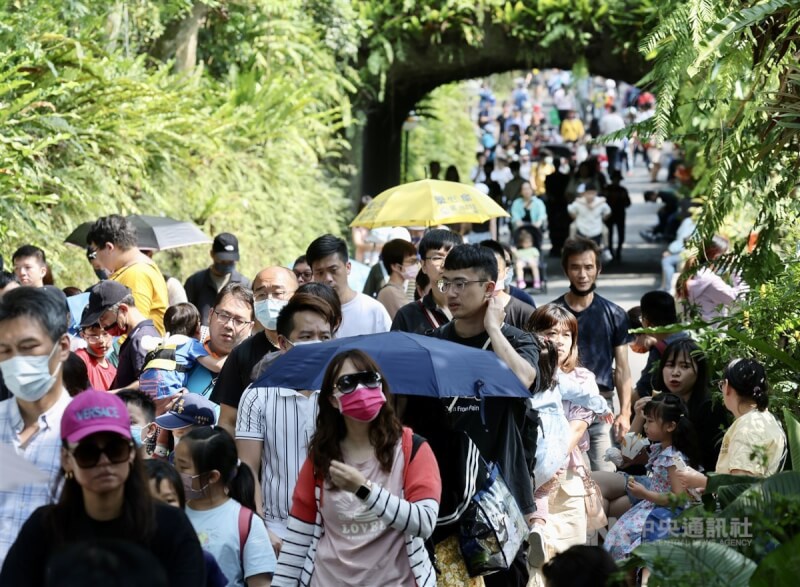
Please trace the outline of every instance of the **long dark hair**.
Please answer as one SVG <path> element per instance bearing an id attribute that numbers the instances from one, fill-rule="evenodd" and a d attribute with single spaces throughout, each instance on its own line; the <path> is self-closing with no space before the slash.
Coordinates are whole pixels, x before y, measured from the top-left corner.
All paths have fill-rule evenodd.
<path id="1" fill-rule="evenodd" d="M 256 510 L 255 497 L 255 477 L 248 465 L 239 461 L 235 442 L 228 432 L 220 427 L 201 426 L 193 429 L 181 439 L 181 443 L 187 443 L 195 470 L 201 475 L 200 480 L 204 483 L 208 481 L 203 478 L 212 471 L 216 470 L 220 473 L 221 481 L 228 491 L 228 495 L 242 505 L 254 511 Z"/>
<path id="2" fill-rule="evenodd" d="M 344 418 L 331 402 L 335 384 L 344 363 L 349 359 L 358 371 L 373 371 L 380 375 L 386 400 L 377 417 L 369 424 L 369 438 L 381 467 L 385 471 L 390 471 L 394 458 L 395 447 L 402 435 L 402 425 L 394 413 L 392 396 L 386 378 L 378 366 L 368 354 L 359 350 L 347 350 L 335 356 L 327 366 L 318 400 L 319 407 L 315 432 L 309 444 L 309 455 L 314 465 L 315 474 L 327 478 L 331 460 L 343 460 L 340 443 L 346 435 L 346 428 Z"/>
<path id="3" fill-rule="evenodd" d="M 644 405 L 644 414 L 664 424 L 669 423 L 675 423 L 676 427 L 672 434 L 672 445 L 688 457 L 690 466 L 697 467 L 700 463 L 700 451 L 695 429 L 690 419 L 687 407 L 680 397 L 671 393 L 663 393 L 654 396 L 652 400 Z"/>
<path id="4" fill-rule="evenodd" d="M 705 355 L 696 342 L 689 338 L 682 338 L 672 342 L 664 349 L 657 369 L 652 378 L 653 390 L 661 392 L 669 393 L 664 381 L 663 372 L 663 366 L 669 362 L 679 360 L 683 357 L 688 357 L 695 367 L 696 379 L 687 403 L 689 414 L 697 414 L 701 406 L 711 398 L 708 389 L 708 365 Z"/>
<path id="5" fill-rule="evenodd" d="M 120 536 L 132 541 L 145 545 L 149 544 L 155 531 L 155 516 L 153 499 L 150 494 L 148 480 L 143 467 L 141 455 L 132 447 L 135 457 L 124 485 L 124 496 L 120 518 L 122 525 Z M 48 515 L 48 524 L 57 544 L 65 544 L 73 541 L 77 533 L 77 527 L 85 510 L 82 488 L 75 477 L 67 478 L 62 466 L 55 487 L 58 487 L 63 478 L 63 486 L 59 500 Z M 68 443 L 63 441 L 63 450 L 68 450 Z"/>

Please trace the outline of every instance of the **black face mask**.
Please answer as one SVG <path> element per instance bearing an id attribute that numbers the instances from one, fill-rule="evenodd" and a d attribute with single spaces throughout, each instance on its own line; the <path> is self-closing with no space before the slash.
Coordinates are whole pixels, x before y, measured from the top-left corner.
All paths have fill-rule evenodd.
<path id="1" fill-rule="evenodd" d="M 581 291 L 576 288 L 570 283 L 570 291 L 575 295 L 579 297 L 585 297 L 593 293 L 596 288 L 596 283 L 592 283 L 591 287 L 587 290 Z"/>
<path id="2" fill-rule="evenodd" d="M 98 279 L 102 281 L 108 279 L 110 275 L 110 274 L 107 270 L 103 269 L 95 269 L 94 272 Z"/>

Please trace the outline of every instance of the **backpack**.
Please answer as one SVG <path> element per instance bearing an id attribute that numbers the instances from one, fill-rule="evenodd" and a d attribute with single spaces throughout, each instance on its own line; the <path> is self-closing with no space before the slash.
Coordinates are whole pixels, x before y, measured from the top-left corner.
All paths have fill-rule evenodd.
<path id="1" fill-rule="evenodd" d="M 244 577 L 244 548 L 252 526 L 252 522 L 255 515 L 253 511 L 246 507 L 240 504 L 240 509 L 238 517 L 239 549 L 239 553 L 240 563 Z"/>
<path id="2" fill-rule="evenodd" d="M 159 343 L 157 347 L 146 354 L 144 362 L 144 367 L 139 377 L 140 390 L 155 400 L 178 394 L 186 382 L 186 373 L 194 366 L 181 364 L 177 360 L 177 353 L 179 349 L 188 343 L 183 340 L 173 340 L 174 336 Z"/>

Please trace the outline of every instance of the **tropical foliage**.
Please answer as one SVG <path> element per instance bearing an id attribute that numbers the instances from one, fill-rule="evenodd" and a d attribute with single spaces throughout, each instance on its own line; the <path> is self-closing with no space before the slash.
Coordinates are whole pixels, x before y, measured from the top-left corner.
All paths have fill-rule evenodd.
<path id="1" fill-rule="evenodd" d="M 100 24 L 111 15 L 99 2 L 76 11 L 57 10 L 43 3 L 26 3 L 26 10 L 0 12 L 11 49 L 0 55 L 0 197 L 0 248 L 8 255 L 19 243 L 32 242 L 48 250 L 59 284 L 88 285 L 91 273 L 81 250 L 61 244 L 69 232 L 80 223 L 113 212 L 163 214 L 198 222 L 209 234 L 228 229 L 240 235 L 248 273 L 270 263 L 287 262 L 320 233 L 340 230 L 344 202 L 341 178 L 327 162 L 343 147 L 339 132 L 349 118 L 347 83 L 335 66 L 332 56 L 322 53 L 303 61 L 303 76 L 292 56 L 297 47 L 319 42 L 311 24 L 275 11 L 267 13 L 271 24 L 259 30 L 260 48 L 253 49 L 248 62 L 231 63 L 225 76 L 217 79 L 201 67 L 186 75 L 173 75 L 169 64 L 156 63 L 146 52 L 158 30 L 157 19 L 139 21 L 129 15 L 128 26 L 137 32 L 112 49 Z M 187 250 L 187 262 L 161 257 L 160 261 L 179 270 L 205 265 L 207 250 Z M 35 4 L 49 20 L 33 18 Z M 168 3 L 159 6 L 169 19 Z"/>
<path id="2" fill-rule="evenodd" d="M 797 414 L 800 365 L 800 300 L 797 296 L 798 265 L 797 244 L 800 233 L 797 222 L 800 206 L 796 191 L 800 178 L 798 130 L 800 126 L 800 76 L 796 30 L 800 20 L 799 3 L 786 0 L 747 1 L 734 3 L 699 0 L 676 0 L 659 5 L 660 21 L 640 47 L 652 60 L 653 68 L 647 79 L 658 96 L 657 112 L 652 121 L 652 130 L 656 136 L 673 138 L 682 145 L 697 182 L 693 195 L 703 202 L 696 247 L 717 232 L 733 237 L 734 251 L 725 261 L 728 270 L 740 272 L 752 288 L 744 303 L 713 328 L 701 330 L 699 334 L 714 363 L 720 367 L 732 356 L 753 355 L 767 363 L 777 402 L 791 406 Z M 749 251 L 748 235 L 758 233 L 756 247 Z"/>

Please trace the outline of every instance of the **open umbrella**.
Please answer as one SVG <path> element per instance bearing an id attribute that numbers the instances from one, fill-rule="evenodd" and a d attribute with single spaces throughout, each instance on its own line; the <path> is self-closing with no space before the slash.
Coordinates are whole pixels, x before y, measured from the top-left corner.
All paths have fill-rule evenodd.
<path id="1" fill-rule="evenodd" d="M 348 337 L 311 345 L 301 345 L 293 348 L 273 362 L 255 382 L 253 386 L 299 389 L 320 389 L 324 373 L 330 361 L 342 351 L 356 349 L 366 352 L 381 367 L 393 393 L 432 397 L 530 397 L 530 393 L 509 367 L 492 352 L 474 348 L 430 337 L 396 331 L 392 332 Z"/>
<path id="2" fill-rule="evenodd" d="M 43 483 L 48 482 L 49 476 L 34 464 L 17 454 L 13 446 L 9 444 L 0 444 L 0 469 L 3 473 L 0 477 L 0 490 L 9 490 L 21 485 L 33 483 Z"/>
<path id="3" fill-rule="evenodd" d="M 371 228 L 391 226 L 435 226 L 440 224 L 465 223 L 481 223 L 493 218 L 510 216 L 507 212 L 492 199 L 473 186 L 455 182 L 432 180 L 421 180 L 391 188 L 381 193 L 368 204 L 349 225 Z"/>
<path id="4" fill-rule="evenodd" d="M 212 239 L 203 233 L 199 227 L 191 222 L 178 220 L 168 217 L 142 215 L 134 214 L 126 217 L 136 229 L 139 249 L 159 251 L 187 246 L 212 243 Z M 83 248 L 87 247 L 86 238 L 93 222 L 85 222 L 79 226 L 65 239 L 66 243 L 75 245 Z"/>

